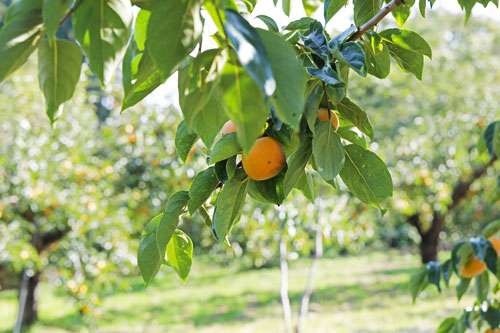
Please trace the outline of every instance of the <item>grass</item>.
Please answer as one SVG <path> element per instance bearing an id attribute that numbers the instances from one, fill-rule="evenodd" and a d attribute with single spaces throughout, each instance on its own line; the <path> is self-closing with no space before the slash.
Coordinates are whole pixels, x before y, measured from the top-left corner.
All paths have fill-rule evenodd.
<path id="1" fill-rule="evenodd" d="M 98 332 L 278 332 L 283 330 L 281 307 L 279 299 L 280 278 L 279 269 L 239 271 L 227 267 L 221 268 L 195 262 L 186 286 L 182 285 L 177 277 L 167 269 L 163 269 L 161 274 L 147 290 L 138 278 L 132 278 L 130 291 L 118 292 L 105 296 L 102 306 L 104 311 L 98 322 Z M 463 307 L 471 303 L 471 297 L 466 295 L 458 304 L 452 290 L 445 290 L 441 296 L 432 288 L 425 292 L 415 305 L 411 305 L 408 284 L 410 273 L 419 265 L 417 257 L 392 252 L 379 252 L 364 256 L 321 260 L 318 271 L 306 326 L 306 332 L 434 332 L 442 319 L 450 315 L 458 315 Z M 89 330 L 74 307 L 67 304 L 67 300 L 54 294 L 52 287 L 44 283 L 41 288 L 40 309 L 40 322 L 31 328 L 30 332 L 46 332 L 85 331 Z M 301 260 L 290 265 L 290 295 L 295 317 L 308 273 L 309 260 Z M 0 293 L 0 331 L 11 331 L 14 324 L 17 307 L 16 292 L 9 291 Z"/>

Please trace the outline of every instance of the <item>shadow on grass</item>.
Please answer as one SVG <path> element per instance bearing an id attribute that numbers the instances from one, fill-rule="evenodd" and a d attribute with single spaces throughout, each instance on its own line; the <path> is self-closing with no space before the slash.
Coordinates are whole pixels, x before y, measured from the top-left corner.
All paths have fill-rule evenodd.
<path id="1" fill-rule="evenodd" d="M 271 315 L 280 303 L 279 292 L 256 292 L 243 290 L 231 295 L 218 295 L 200 299 L 199 304 L 194 304 L 185 299 L 166 298 L 159 304 L 153 304 L 139 308 L 133 304 L 134 295 L 130 295 L 130 303 L 123 309 L 109 309 L 99 320 L 98 325 L 109 327 L 131 324 L 129 325 L 150 327 L 154 318 L 154 325 L 168 326 L 192 324 L 195 328 L 217 324 L 243 323 L 253 321 L 265 315 Z M 329 311 L 336 304 L 340 312 L 355 308 L 370 307 L 383 309 L 394 305 L 383 302 L 396 296 L 407 295 L 410 301 L 407 279 L 399 281 L 387 281 L 383 279 L 366 283 L 348 283 L 336 284 L 333 276 L 332 283 L 320 288 L 315 288 L 310 303 L 328 304 Z M 41 319 L 40 324 L 46 327 L 56 327 L 70 331 L 78 331 L 87 326 L 76 311 L 64 316 L 49 320 Z M 218 279 L 225 277 L 248 273 L 248 272 L 227 271 L 211 273 L 200 275 L 189 282 L 191 286 L 208 286 Z M 371 271 L 370 275 L 385 276 L 408 275 L 415 269 L 407 268 L 389 270 Z M 155 288 L 167 289 L 178 286 L 166 276 L 151 285 Z M 128 293 L 136 293 L 144 291 L 144 287 L 140 279 L 132 279 Z M 289 296 L 291 303 L 298 307 L 302 296 L 302 291 L 292 291 Z M 110 295 L 115 293 L 106 293 Z"/>

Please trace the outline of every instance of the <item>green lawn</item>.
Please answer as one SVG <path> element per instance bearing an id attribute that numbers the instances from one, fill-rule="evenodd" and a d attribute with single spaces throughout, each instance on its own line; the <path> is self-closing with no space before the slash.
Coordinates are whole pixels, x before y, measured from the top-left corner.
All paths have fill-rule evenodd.
<path id="1" fill-rule="evenodd" d="M 144 289 L 138 277 L 132 280 L 132 288 L 127 292 L 118 292 L 105 297 L 103 304 L 104 313 L 99 319 L 98 332 L 282 332 L 281 309 L 279 298 L 279 269 L 239 271 L 229 268 L 212 267 L 195 262 L 186 286 L 182 285 L 176 277 L 164 267 L 163 272 L 148 289 Z M 418 266 L 418 257 L 391 252 L 383 253 L 379 252 L 370 255 L 335 259 L 323 259 L 320 263 L 305 332 L 434 332 L 441 320 L 448 315 L 459 314 L 462 308 L 470 303 L 471 297 L 466 295 L 458 305 L 452 291 L 446 290 L 440 297 L 434 290 L 424 293 L 415 306 L 411 304 L 407 283 L 412 270 Z M 42 285 L 40 312 L 41 322 L 32 328 L 31 332 L 87 331 L 86 327 L 75 309 L 64 298 L 56 297 L 48 285 Z M 292 264 L 290 270 L 290 298 L 296 314 L 307 276 L 309 260 L 302 260 Z M 10 291 L 0 293 L 0 331 L 11 331 L 14 323 L 17 304 L 15 292 Z"/>

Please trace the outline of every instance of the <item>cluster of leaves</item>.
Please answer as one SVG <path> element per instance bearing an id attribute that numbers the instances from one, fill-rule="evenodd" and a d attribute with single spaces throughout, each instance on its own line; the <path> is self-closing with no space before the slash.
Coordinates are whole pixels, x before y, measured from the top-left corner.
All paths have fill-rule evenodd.
<path id="1" fill-rule="evenodd" d="M 91 70 L 104 85 L 110 81 L 118 64 L 123 60 L 122 74 L 124 95 L 122 109 L 135 105 L 174 73 L 178 71 L 180 104 L 185 119 L 179 126 L 175 141 L 179 155 L 184 159 L 199 137 L 211 153 L 208 161 L 211 166 L 197 175 L 188 191 L 179 192 L 171 196 L 163 214 L 154 218 L 144 230 L 138 255 L 139 267 L 147 284 L 164 262 L 173 267 L 184 281 L 190 268 L 192 247 L 189 237 L 176 229 L 181 215 L 198 211 L 212 228 L 216 238 L 223 241 L 239 218 L 247 193 L 261 202 L 281 204 L 292 189 L 297 187 L 313 198 L 308 164 L 334 187 L 339 175 L 350 191 L 363 202 L 379 208 L 382 200 L 392 195 L 392 179 L 383 161 L 366 147 L 366 138 L 373 139 L 374 132 L 366 113 L 346 96 L 350 69 L 364 77 L 370 74 L 381 79 L 389 75 L 391 59 L 404 71 L 421 78 L 424 58 L 432 55 L 429 45 L 415 32 L 397 28 L 374 32 L 371 20 L 382 11 L 382 1 L 354 0 L 354 25 L 342 33 L 331 38 L 323 27 L 346 4 L 346 0 L 324 2 L 324 24 L 309 17 L 292 22 L 280 30 L 270 16 L 260 16 L 269 30 L 256 29 L 241 15 L 249 15 L 257 1 L 219 0 L 172 1 L 84 0 L 52 2 L 48 0 L 18 0 L 8 8 L 0 35 L 0 56 L 5 59 L 0 66 L 0 81 L 18 69 L 34 50 L 38 50 L 39 84 L 45 96 L 47 113 L 52 122 L 58 116 L 61 104 L 71 98 L 79 78 L 84 52 Z M 286 149 L 287 165 L 280 174 L 270 180 L 259 182 L 249 180 L 237 160 L 238 153 L 249 150 L 264 128 L 266 135 L 274 138 Z M 203 8 L 219 29 L 214 36 L 219 48 L 197 53 L 196 58 L 189 55 L 201 41 L 204 24 L 201 14 Z M 393 0 L 391 9 L 400 27 L 407 19 L 413 2 Z M 337 132 L 330 122 L 317 123 L 317 111 L 320 105 L 339 114 L 340 126 Z M 56 30 L 71 17 L 77 43 L 56 38 Z M 227 135 L 214 143 L 221 126 L 229 118 L 239 128 L 236 134 Z M 213 218 L 209 215 L 204 203 L 212 196 Z M 133 25 L 132 4 L 141 7 Z M 285 12 L 289 11 L 291 1 L 283 1 Z M 420 1 L 421 14 L 425 14 L 425 1 Z M 358 41 L 360 31 L 366 34 Z M 470 1 L 469 8 L 478 1 Z"/>
<path id="2" fill-rule="evenodd" d="M 458 300 L 466 293 L 473 278 L 476 300 L 473 306 L 465 310 L 460 317 L 450 317 L 444 320 L 438 328 L 438 332 L 465 332 L 468 328 L 472 330 L 472 323 L 477 320 L 477 330 L 481 329 L 485 322 L 493 329 L 500 327 L 500 303 L 489 295 L 491 290 L 495 295 L 500 289 L 500 283 L 490 283 L 490 274 L 500 281 L 500 259 L 491 238 L 500 231 L 500 221 L 494 221 L 485 226 L 480 237 L 473 237 L 466 241 L 458 242 L 453 248 L 449 259 L 442 263 L 436 262 L 430 262 L 415 272 L 412 276 L 410 282 L 410 288 L 414 302 L 419 294 L 430 285 L 435 285 L 440 292 L 442 280 L 447 287 L 451 277 L 455 273 L 459 280 L 456 288 L 456 292 Z M 500 122 L 496 121 L 488 125 L 482 136 L 481 145 L 486 147 L 491 157 L 496 156 L 500 151 Z M 487 269 L 472 278 L 462 276 L 460 270 L 476 256 Z"/>

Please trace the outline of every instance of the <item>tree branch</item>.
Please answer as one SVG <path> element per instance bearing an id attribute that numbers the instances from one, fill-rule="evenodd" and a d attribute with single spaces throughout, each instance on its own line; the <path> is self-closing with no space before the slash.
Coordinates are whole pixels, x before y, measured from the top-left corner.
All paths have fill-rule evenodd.
<path id="1" fill-rule="evenodd" d="M 283 311 L 283 315 L 285 327 L 285 333 L 291 333 L 291 309 L 290 302 L 288 294 L 288 272 L 287 251 L 287 247 L 286 242 L 283 237 L 283 229 L 282 232 L 279 243 L 280 265 L 281 281 L 280 294 Z"/>
<path id="2" fill-rule="evenodd" d="M 374 17 L 364 24 L 358 28 L 357 32 L 348 39 L 350 41 L 354 41 L 362 37 L 362 35 L 379 23 L 383 18 L 404 2 L 404 0 L 393 0 L 382 8 Z"/>
<path id="3" fill-rule="evenodd" d="M 51 231 L 45 233 L 41 235 L 41 248 L 42 250 L 46 248 L 46 247 L 62 238 L 68 233 L 70 229 L 68 228 L 64 228 L 66 229 L 58 229 Z"/>
<path id="4" fill-rule="evenodd" d="M 481 167 L 474 170 L 471 175 L 467 181 L 459 181 L 455 186 L 453 190 L 451 198 L 452 198 L 452 202 L 448 206 L 448 211 L 452 210 L 459 205 L 461 201 L 465 198 L 470 187 L 472 183 L 484 175 L 489 167 L 494 163 L 497 159 L 496 155 L 494 155 L 487 164 Z"/>
<path id="5" fill-rule="evenodd" d="M 420 236 L 421 234 L 421 237 L 424 233 L 424 232 L 419 222 L 420 213 L 415 213 L 414 214 L 407 217 L 407 221 L 408 223 L 416 228 Z"/>
<path id="6" fill-rule="evenodd" d="M 319 258 L 321 258 L 323 254 L 323 250 L 322 235 L 321 225 L 317 224 L 315 227 L 315 251 L 312 262 L 310 267 L 309 272 L 306 288 L 303 295 L 301 302 L 301 306 L 299 312 L 299 316 L 298 323 L 296 329 L 296 333 L 302 332 L 305 325 L 305 320 L 308 312 L 308 308 L 311 295 L 312 295 L 315 276 L 316 274 Z"/>
<path id="7" fill-rule="evenodd" d="M 452 201 L 448 206 L 446 212 L 433 211 L 433 216 L 430 229 L 425 232 L 419 222 L 420 213 L 416 213 L 407 217 L 407 222 L 416 228 L 420 236 L 435 232 L 438 230 L 440 231 L 443 227 L 446 214 L 456 208 L 467 195 L 467 193 L 474 181 L 475 181 L 485 175 L 488 168 L 497 160 L 497 156 L 493 156 L 488 163 L 479 168 L 475 169 L 467 180 L 458 182 L 453 189 L 451 197 Z"/>

